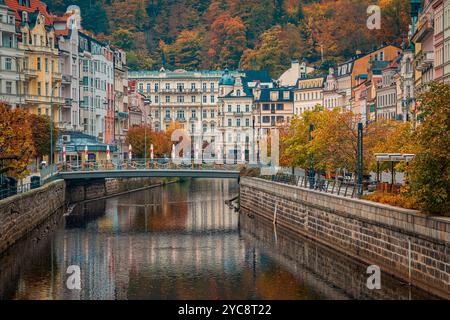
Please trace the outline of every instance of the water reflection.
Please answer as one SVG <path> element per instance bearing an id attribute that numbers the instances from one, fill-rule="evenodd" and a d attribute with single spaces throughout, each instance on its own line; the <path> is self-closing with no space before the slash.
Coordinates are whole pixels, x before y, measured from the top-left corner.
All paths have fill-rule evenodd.
<path id="1" fill-rule="evenodd" d="M 304 248 L 303 241 L 289 236 L 284 233 L 279 234 L 274 244 L 273 226 L 249 218 L 244 214 L 240 216 L 225 205 L 224 201 L 233 197 L 238 193 L 238 184 L 225 180 L 196 180 L 188 182 L 134 193 L 114 198 L 85 204 L 76 208 L 62 223 L 52 222 L 44 235 L 32 235 L 7 252 L 0 260 L 0 299 L 318 299 L 329 298 L 344 299 L 355 296 L 341 283 L 344 289 L 337 288 L 330 277 L 326 278 L 313 268 L 306 268 L 294 258 L 292 248 Z M 68 290 L 65 283 L 68 277 L 66 270 L 69 265 L 80 265 L 82 290 Z M 346 274 L 347 281 L 351 281 L 352 275 Z M 372 298 L 368 294 L 356 298 Z"/>

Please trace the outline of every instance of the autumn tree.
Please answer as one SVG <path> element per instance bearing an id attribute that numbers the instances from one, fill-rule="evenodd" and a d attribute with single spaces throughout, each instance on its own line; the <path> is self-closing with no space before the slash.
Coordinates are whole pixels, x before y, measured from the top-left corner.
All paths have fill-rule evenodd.
<path id="1" fill-rule="evenodd" d="M 145 142 L 147 142 L 147 157 L 150 158 L 150 147 L 152 143 L 152 131 L 150 127 L 146 128 L 142 126 L 143 127 L 132 127 L 128 130 L 126 138 L 126 144 L 132 146 L 132 152 L 136 158 L 144 158 L 145 154 Z M 147 141 L 144 140 L 146 136 Z"/>
<path id="2" fill-rule="evenodd" d="M 172 45 L 166 46 L 165 51 L 169 64 L 176 68 L 185 68 L 189 70 L 196 70 L 200 67 L 202 60 L 202 55 L 203 39 L 198 31 L 194 31 L 184 30 L 179 35 L 176 40 Z"/>
<path id="3" fill-rule="evenodd" d="M 223 13 L 218 17 L 211 26 L 210 39 L 208 54 L 212 62 L 212 68 L 222 68 L 226 67 L 233 68 L 237 68 L 242 54 L 246 46 L 246 28 L 241 18 L 239 17 L 232 17 L 227 13 Z"/>
<path id="4" fill-rule="evenodd" d="M 430 90 L 421 96 L 419 110 L 423 118 L 423 123 L 418 127 L 416 138 L 418 151 L 412 165 L 408 171 L 409 175 L 411 192 L 412 195 L 419 205 L 421 210 L 427 213 L 441 215 L 450 215 L 450 130 L 450 110 L 449 106 L 450 96 L 450 84 L 435 83 L 430 85 Z"/>
<path id="5" fill-rule="evenodd" d="M 33 152 L 32 132 L 28 119 L 28 115 L 24 110 L 20 109 L 11 110 L 4 104 L 0 102 L 0 159 L 3 159 L 4 163 L 4 167 L 0 169 L 0 173 L 19 178 L 25 177 L 28 173 L 27 168 L 30 162 Z"/>

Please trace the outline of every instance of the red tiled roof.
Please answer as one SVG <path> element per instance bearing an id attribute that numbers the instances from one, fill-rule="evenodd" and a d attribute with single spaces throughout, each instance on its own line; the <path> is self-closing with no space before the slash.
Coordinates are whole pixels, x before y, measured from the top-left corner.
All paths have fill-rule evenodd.
<path id="1" fill-rule="evenodd" d="M 50 14 L 47 10 L 47 5 L 43 2 L 39 0 L 30 0 L 30 6 L 23 6 L 19 4 L 18 0 L 4 0 L 5 4 L 15 12 L 16 19 L 17 25 L 20 25 L 22 18 L 20 12 L 25 11 L 30 13 L 34 13 L 36 10 L 40 10 L 38 11 L 45 16 L 45 21 L 46 25 L 51 25 L 53 22 L 54 16 Z"/>

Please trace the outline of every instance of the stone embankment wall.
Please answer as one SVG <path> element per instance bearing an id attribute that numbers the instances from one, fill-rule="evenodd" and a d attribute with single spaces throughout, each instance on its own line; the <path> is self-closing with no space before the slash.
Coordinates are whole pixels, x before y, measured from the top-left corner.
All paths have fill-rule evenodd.
<path id="1" fill-rule="evenodd" d="M 65 182 L 61 179 L 34 190 L 5 199 L 0 201 L 0 253 L 15 243 L 20 239 L 32 231 L 46 220 L 53 214 L 58 211 L 63 212 L 63 208 L 65 203 Z"/>
<path id="2" fill-rule="evenodd" d="M 241 177 L 240 204 L 243 209 L 264 217 L 294 231 L 366 263 L 378 265 L 382 270 L 441 297 L 450 299 L 450 218 L 427 217 L 415 211 L 402 209 L 362 200 L 346 198 L 255 178 Z"/>
<path id="3" fill-rule="evenodd" d="M 66 192 L 66 201 L 69 203 L 77 203 L 116 195 L 145 188 L 146 188 L 164 183 L 168 179 L 156 178 L 132 178 L 128 179 L 105 179 L 89 180 L 88 182 L 82 181 L 69 181 Z"/>

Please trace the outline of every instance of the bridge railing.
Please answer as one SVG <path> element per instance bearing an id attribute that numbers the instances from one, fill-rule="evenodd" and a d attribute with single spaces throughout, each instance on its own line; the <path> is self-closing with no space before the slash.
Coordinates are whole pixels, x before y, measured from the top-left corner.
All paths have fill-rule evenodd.
<path id="1" fill-rule="evenodd" d="M 135 159 L 126 161 L 111 160 L 83 161 L 62 163 L 58 164 L 57 172 L 74 172 L 105 171 L 138 170 L 204 170 L 239 171 L 243 168 L 250 165 L 242 163 L 236 163 L 232 164 L 224 163 L 220 163 L 216 161 L 204 161 L 200 162 L 189 159 L 181 159 L 175 162 L 174 162 L 169 159 Z"/>

